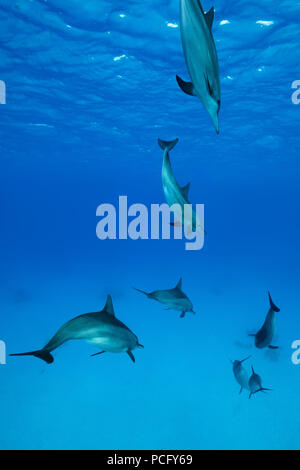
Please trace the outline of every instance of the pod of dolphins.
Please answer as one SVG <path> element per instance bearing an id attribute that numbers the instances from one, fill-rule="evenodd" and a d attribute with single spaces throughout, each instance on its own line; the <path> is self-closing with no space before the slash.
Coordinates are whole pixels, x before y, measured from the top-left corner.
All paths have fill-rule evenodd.
<path id="1" fill-rule="evenodd" d="M 212 31 L 214 16 L 214 7 L 205 13 L 199 0 L 180 0 L 180 29 L 184 56 L 190 81 L 185 81 L 177 75 L 176 80 L 181 90 L 191 96 L 198 97 L 212 120 L 215 130 L 219 135 L 219 114 L 221 103 L 221 97 L 219 67 L 217 53 Z M 69 340 L 83 340 L 100 349 L 94 356 L 107 352 L 116 353 L 126 352 L 131 360 L 136 362 L 132 351 L 138 348 L 143 348 L 135 334 L 115 316 L 112 298 L 108 294 L 105 306 L 102 310 L 77 316 L 61 326 L 47 344 L 41 349 L 25 353 L 11 354 L 11 356 L 33 356 L 41 359 L 50 365 L 54 360 L 52 352 Z M 159 139 L 159 146 L 163 149 L 162 184 L 165 197 L 169 206 L 176 204 L 182 209 L 175 220 L 173 225 L 188 224 L 189 231 L 204 230 L 197 218 L 197 215 L 193 209 L 190 221 L 182 218 L 184 205 L 189 204 L 188 194 L 190 183 L 181 188 L 175 179 L 172 169 L 170 159 L 170 151 L 177 145 L 178 139 L 169 142 Z M 195 313 L 192 303 L 188 297 L 182 290 L 182 278 L 174 288 L 149 292 L 136 288 L 135 290 L 160 303 L 168 309 L 179 311 L 181 319 L 189 312 Z M 252 365 L 252 375 L 249 377 L 243 365 L 250 356 L 242 360 L 233 361 L 233 374 L 240 387 L 240 393 L 245 389 L 250 392 L 249 398 L 256 393 L 271 390 L 263 387 L 261 378 L 254 370 Z M 260 349 L 265 348 L 276 349 L 277 346 L 272 345 L 275 332 L 275 314 L 280 311 L 273 302 L 269 292 L 270 307 L 262 327 L 257 333 L 252 335 L 255 339 L 255 346 Z"/>
<path id="2" fill-rule="evenodd" d="M 249 334 L 250 337 L 255 337 L 255 344 L 256 348 L 261 349 L 267 348 L 274 349 L 278 349 L 278 346 L 272 345 L 276 330 L 276 324 L 275 313 L 278 313 L 280 310 L 274 303 L 271 297 L 270 293 L 268 293 L 269 302 L 270 306 L 263 325 L 256 334 Z M 240 394 L 245 389 L 250 391 L 249 398 L 258 392 L 264 392 L 272 389 L 262 387 L 262 381 L 260 376 L 254 372 L 254 368 L 252 365 L 252 374 L 250 378 L 242 364 L 251 357 L 249 356 L 242 360 L 238 360 L 232 361 L 233 367 L 233 373 L 236 380 L 240 386 Z"/>

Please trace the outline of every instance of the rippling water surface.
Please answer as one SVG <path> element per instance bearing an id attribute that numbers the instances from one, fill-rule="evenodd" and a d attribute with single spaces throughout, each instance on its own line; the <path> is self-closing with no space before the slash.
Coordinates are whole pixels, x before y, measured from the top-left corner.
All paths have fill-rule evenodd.
<path id="1" fill-rule="evenodd" d="M 55 353 L 55 363 L 49 366 L 33 358 L 7 358 L 7 365 L 0 366 L 0 447 L 4 449 L 92 448 L 131 449 L 298 448 L 300 367 L 291 363 L 291 343 L 300 336 L 299 175 L 299 126 L 300 106 L 292 105 L 292 81 L 300 80 L 299 59 L 299 3 L 291 0 L 215 1 L 214 35 L 219 57 L 222 92 L 221 133 L 217 135 L 200 102 L 181 93 L 174 76 L 188 77 L 181 48 L 178 0 L 140 2 L 56 0 L 0 1 L 0 79 L 6 82 L 7 104 L 0 106 L 1 157 L 0 190 L 1 201 L 0 290 L 1 321 L 0 338 L 6 342 L 9 353 L 40 348 L 62 323 L 78 314 L 102 309 L 108 292 L 113 298 L 116 315 L 135 332 L 146 349 L 137 351 L 134 365 L 125 354 L 88 357 L 95 349 L 79 342 L 67 344 Z M 190 201 L 205 204 L 206 239 L 203 251 L 185 252 L 182 241 L 101 241 L 96 238 L 96 207 L 104 202 L 117 204 L 119 195 L 128 195 L 129 203 L 164 203 L 161 181 L 162 152 L 157 145 L 157 138 L 180 140 L 171 155 L 175 174 L 182 186 L 191 180 Z M 173 287 L 182 275 L 183 289 L 192 299 L 196 313 L 180 320 L 179 315 L 136 293 L 131 286 L 147 290 Z M 241 359 L 251 354 L 247 370 L 253 365 L 272 392 L 249 399 L 246 392 L 240 395 L 228 359 Z M 268 310 L 267 290 L 279 306 L 277 342 L 280 350 L 256 350 L 249 335 L 260 327 Z M 206 0 L 203 6 L 207 11 L 212 5 Z"/>

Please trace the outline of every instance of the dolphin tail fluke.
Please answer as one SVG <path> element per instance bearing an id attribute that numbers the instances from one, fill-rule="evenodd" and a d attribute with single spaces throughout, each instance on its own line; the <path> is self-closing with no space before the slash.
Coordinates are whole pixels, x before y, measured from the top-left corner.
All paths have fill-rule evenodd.
<path id="1" fill-rule="evenodd" d="M 133 351 L 128 350 L 127 353 L 130 358 L 132 361 L 133 362 L 135 363 L 135 358 L 132 352 Z"/>
<path id="2" fill-rule="evenodd" d="M 178 143 L 179 139 L 178 138 L 172 141 L 165 141 L 161 139 L 158 139 L 158 143 L 162 150 L 167 150 L 168 152 L 172 150 L 176 145 Z"/>
<path id="3" fill-rule="evenodd" d="M 53 357 L 50 353 L 49 351 L 42 350 L 38 350 L 36 351 L 35 351 L 24 353 L 10 354 L 10 356 L 33 356 L 41 359 L 47 363 L 49 364 L 54 362 L 54 358 Z"/>
<path id="4" fill-rule="evenodd" d="M 191 96 L 195 96 L 194 87 L 192 82 L 187 82 L 183 80 L 177 75 L 176 74 L 176 79 L 179 86 L 183 92 Z"/>
<path id="5" fill-rule="evenodd" d="M 270 292 L 268 292 L 268 295 L 270 304 L 270 308 L 275 312 L 280 312 L 280 310 L 274 303 L 271 297 Z"/>

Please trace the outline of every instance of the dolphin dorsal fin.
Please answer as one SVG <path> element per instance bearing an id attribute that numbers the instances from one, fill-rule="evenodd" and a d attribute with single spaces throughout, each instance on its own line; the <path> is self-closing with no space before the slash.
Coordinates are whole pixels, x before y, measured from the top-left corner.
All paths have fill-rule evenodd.
<path id="1" fill-rule="evenodd" d="M 188 200 L 188 195 L 190 187 L 190 183 L 187 184 L 183 187 L 181 189 L 182 194 L 186 200 L 187 198 Z"/>
<path id="2" fill-rule="evenodd" d="M 109 295 L 108 294 L 107 299 L 104 309 L 106 312 L 114 316 L 115 316 L 114 308 L 113 305 L 111 295 Z"/>
<path id="3" fill-rule="evenodd" d="M 268 294 L 270 305 L 271 310 L 273 310 L 275 312 L 280 312 L 280 310 L 274 303 L 271 297 L 270 292 L 268 292 Z"/>
<path id="4" fill-rule="evenodd" d="M 180 278 L 175 288 L 180 289 L 181 291 L 182 287 L 182 278 Z"/>
<path id="5" fill-rule="evenodd" d="M 205 17 L 208 28 L 211 30 L 213 25 L 214 17 L 214 7 L 212 7 L 209 11 L 205 13 Z"/>

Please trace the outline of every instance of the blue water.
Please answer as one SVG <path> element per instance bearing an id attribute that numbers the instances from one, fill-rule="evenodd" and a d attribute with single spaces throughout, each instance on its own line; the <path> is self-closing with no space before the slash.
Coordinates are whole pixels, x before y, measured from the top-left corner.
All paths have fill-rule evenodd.
<path id="1" fill-rule="evenodd" d="M 126 354 L 107 354 L 92 358 L 95 348 L 82 342 L 71 342 L 54 352 L 55 362 L 50 366 L 35 358 L 7 358 L 7 365 L 0 365 L 0 448 L 10 449 L 299 449 L 300 406 L 299 401 L 300 367 L 291 363 L 291 343 L 300 337 L 299 306 L 300 260 L 299 245 L 300 107 L 291 103 L 291 83 L 300 78 L 299 61 L 300 40 L 299 29 L 300 4 L 292 0 L 215 0 L 214 35 L 219 56 L 222 93 L 219 136 L 199 101 L 181 93 L 175 80 L 176 73 L 187 79 L 179 28 L 179 4 L 178 0 L 142 2 L 58 0 L 2 0 L 0 6 L 0 79 L 7 83 L 7 105 L 0 105 L 1 149 L 0 192 L 1 196 L 0 295 L 1 320 L 0 339 L 6 342 L 8 354 L 41 348 L 64 322 L 79 314 L 102 309 L 108 293 L 112 294 L 116 315 L 137 334 L 145 349 L 135 350 L 136 364 L 132 363 Z M 156 138 L 181 139 L 171 155 L 175 175 L 182 186 L 191 180 L 190 201 L 205 204 L 206 243 L 202 251 L 187 252 L 182 241 L 121 240 L 101 241 L 96 237 L 96 207 L 103 202 L 117 204 L 119 195 L 128 195 L 128 203 L 164 203 L 161 179 L 162 152 Z M 188 314 L 184 318 L 132 290 L 132 285 L 148 291 L 173 287 L 182 275 L 183 289 L 192 301 L 197 315 Z M 252 363 L 271 392 L 248 399 L 247 391 L 239 395 L 229 359 L 241 359 L 253 355 L 245 365 L 249 373 Z M 248 334 L 258 331 L 268 310 L 268 289 L 279 307 L 276 351 L 255 349 Z M 203 5 L 207 11 L 212 5 L 206 0 Z"/>

